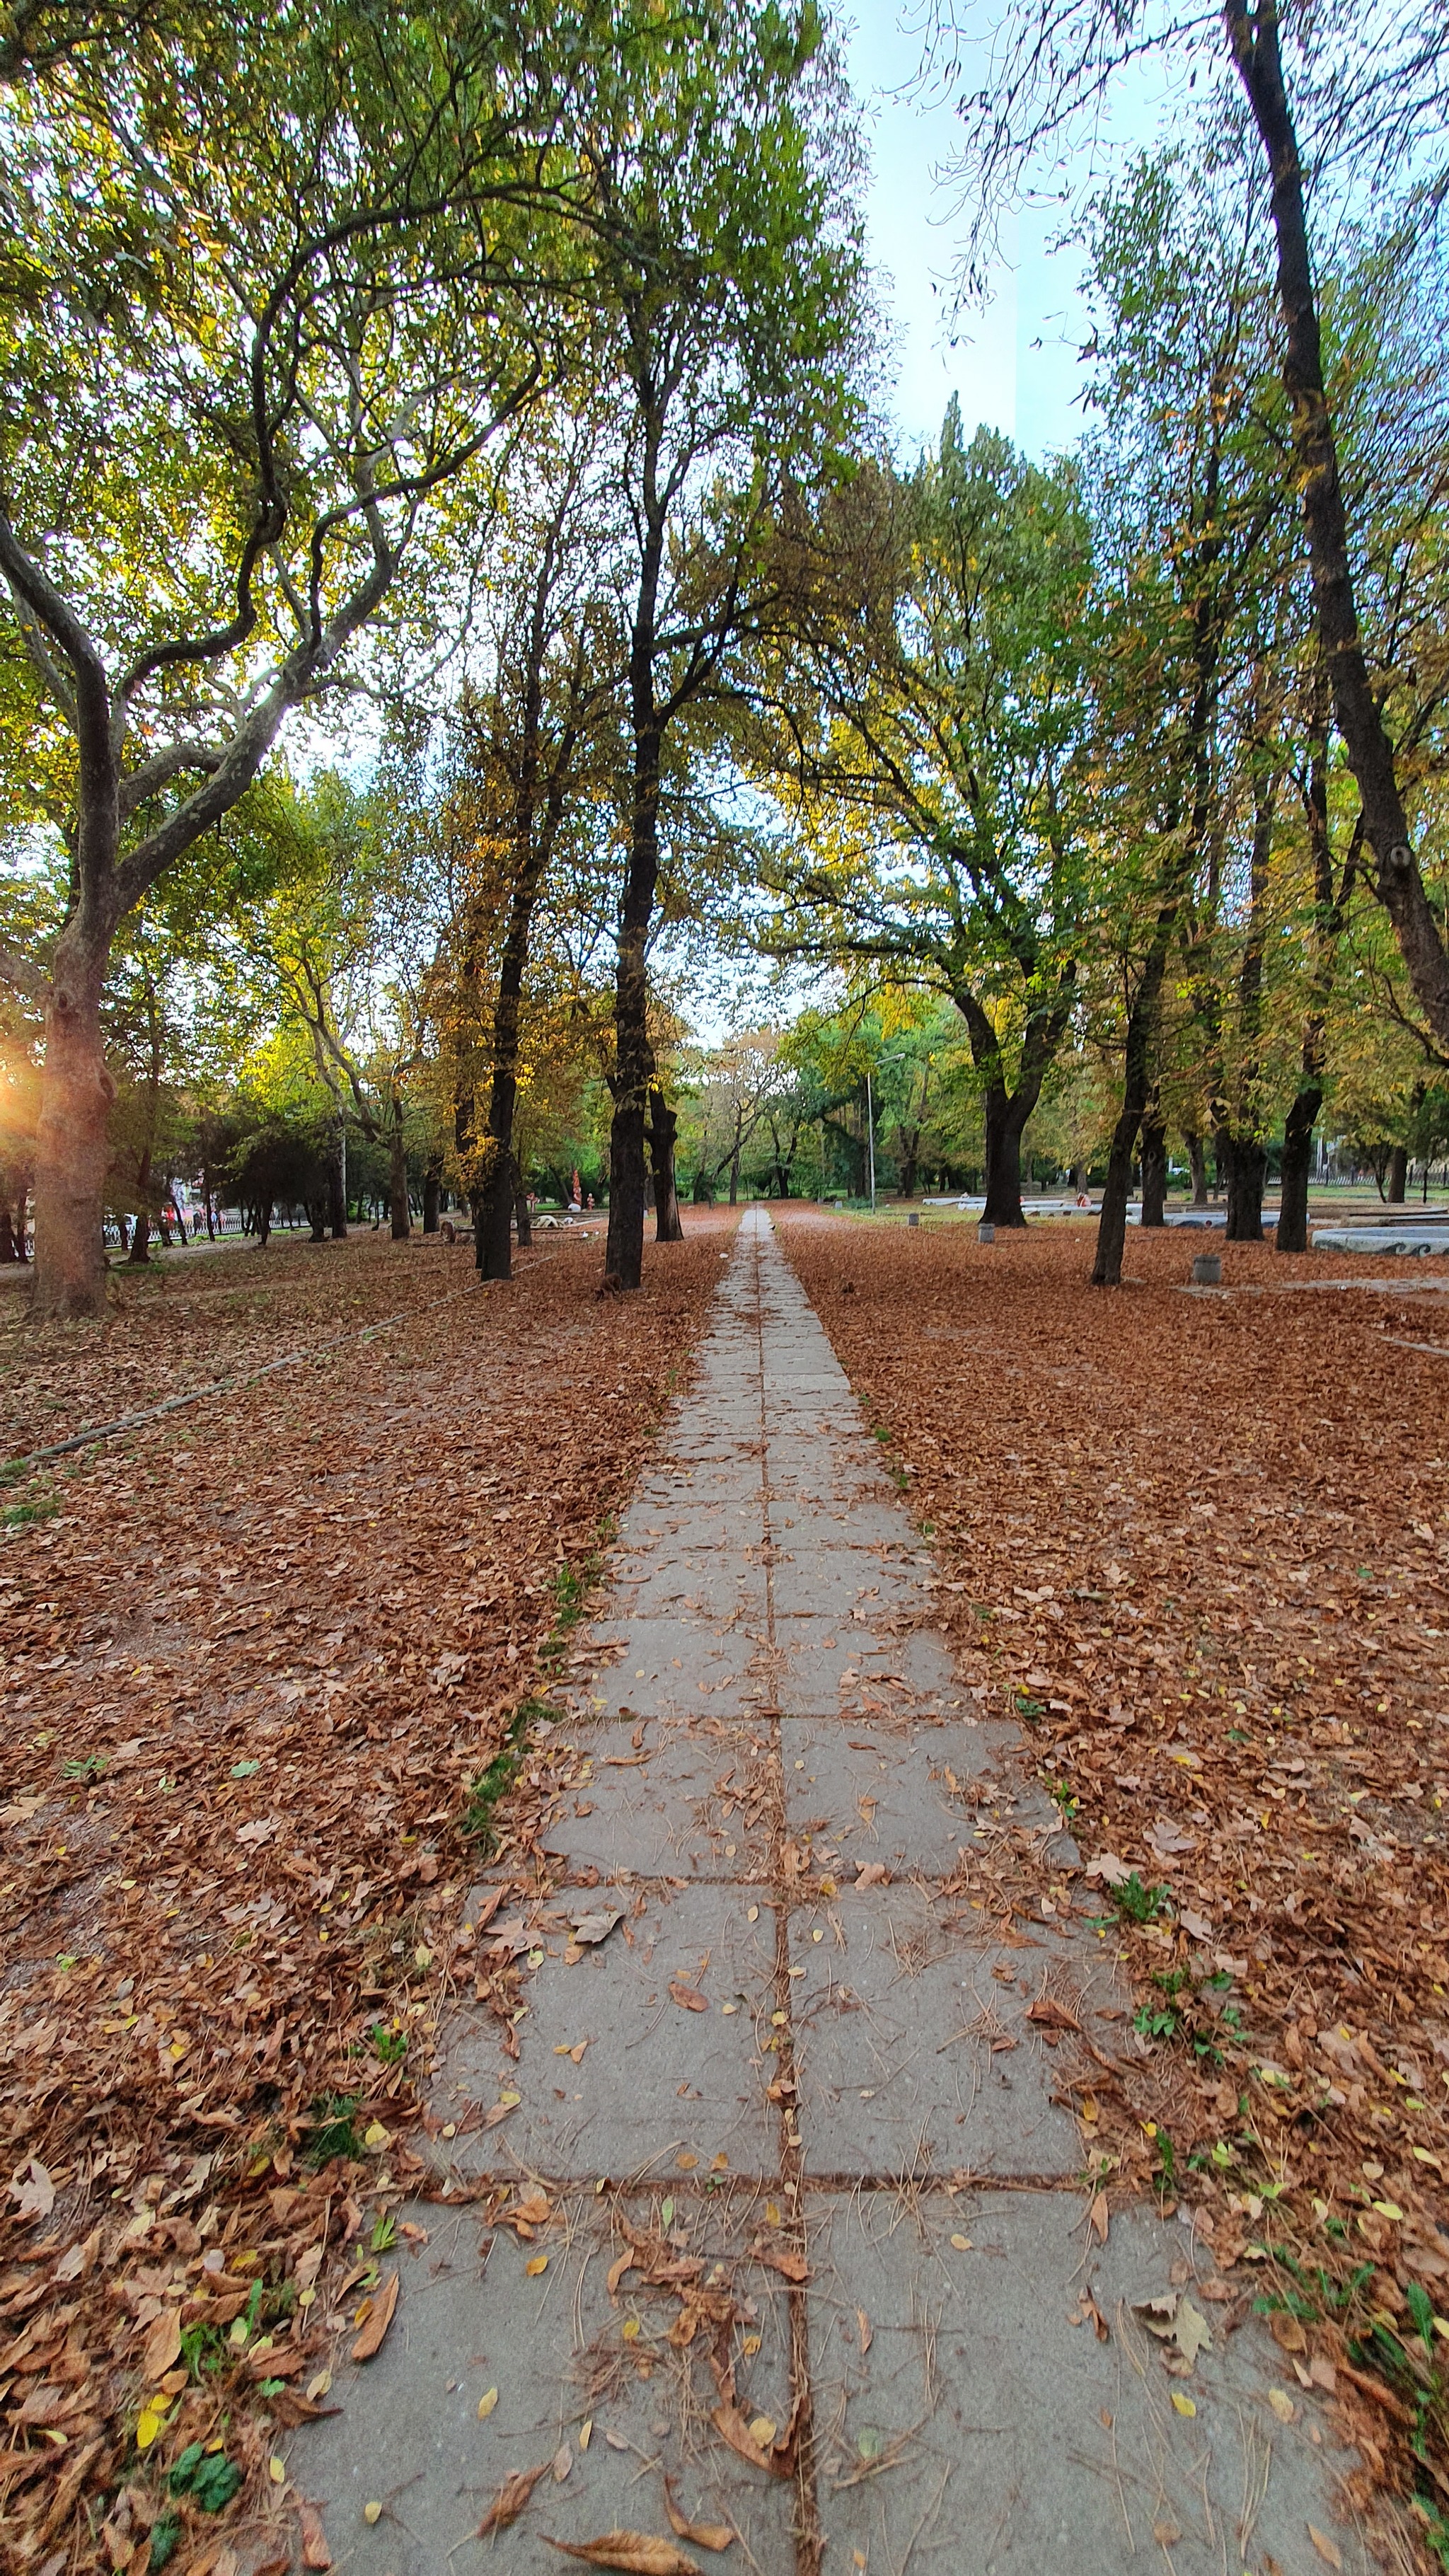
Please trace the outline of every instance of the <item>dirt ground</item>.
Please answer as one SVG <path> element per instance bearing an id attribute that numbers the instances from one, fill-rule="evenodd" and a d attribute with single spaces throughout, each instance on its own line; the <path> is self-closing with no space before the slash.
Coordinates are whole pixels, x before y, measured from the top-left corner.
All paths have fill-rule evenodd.
<path id="1" fill-rule="evenodd" d="M 1224 2258 L 1261 2262 L 1288 2355 L 1325 2324 L 1366 2410 L 1358 2428 L 1374 2467 L 1423 2495 L 1414 2530 L 1449 2565 L 1444 2383 L 1449 2373 L 1449 1913 L 1449 1434 L 1449 1299 L 1421 1287 L 1444 1267 L 1404 1263 L 1397 1295 L 1285 1288 L 1352 1269 L 1342 1254 L 1279 1260 L 1268 1247 L 1227 1247 L 1224 1295 L 1184 1294 L 1193 1246 L 1180 1235 L 1130 1238 L 1123 1290 L 1090 1288 L 1091 1232 L 1035 1229 L 982 1248 L 964 1229 L 907 1231 L 784 1211 L 783 1240 L 938 1555 L 947 1619 L 980 1700 L 1021 1720 L 1083 1861 L 1046 1900 L 1089 1912 L 1127 1956 L 1150 2051 L 1130 2094 L 1108 2078 L 1081 2108 L 1113 2169 L 1191 2202 Z"/>
<path id="2" fill-rule="evenodd" d="M 239 2477 L 265 2489 L 269 2423 L 294 2423 L 326 2402 L 322 2342 L 307 2331 L 323 2262 L 362 2281 L 412 2166 L 403 2139 L 450 1982 L 450 1949 L 480 1821 L 508 1844 L 529 1804 L 510 1727 L 564 1667 L 593 1563 L 703 1322 L 732 1221 L 692 1210 L 685 1244 L 647 1251 L 643 1295 L 598 1297 L 602 1241 L 545 1237 L 509 1286 L 479 1288 L 467 1249 L 356 1238 L 345 1246 L 274 1243 L 118 1283 L 107 1325 L 27 1334 L 19 1306 L 0 1320 L 0 1456 L 9 1458 L 295 1350 L 317 1354 L 126 1436 L 7 1477 L 0 1613 L 6 1712 L 0 1879 L 0 2188 L 0 2560 L 30 2570 L 184 2567 L 188 2576 L 289 2563 L 264 2539 L 193 2554 Z M 192 2466 L 150 2485 L 134 2466 L 153 2443 Z"/>

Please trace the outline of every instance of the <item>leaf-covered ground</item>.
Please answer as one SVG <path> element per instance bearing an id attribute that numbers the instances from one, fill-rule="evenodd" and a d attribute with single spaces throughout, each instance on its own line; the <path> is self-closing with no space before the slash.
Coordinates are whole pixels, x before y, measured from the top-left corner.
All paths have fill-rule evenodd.
<path id="1" fill-rule="evenodd" d="M 1130 1238 L 1123 1290 L 1090 1289 L 1091 1234 L 1036 1229 L 981 1248 L 965 1229 L 867 1228 L 787 1210 L 783 1240 L 940 1559 L 945 1619 L 982 1703 L 1017 1715 L 1085 1865 L 1023 1897 L 1085 1914 L 1126 1955 L 1147 2052 L 1077 2100 L 1088 2155 L 1195 2208 L 1226 2272 L 1257 2262 L 1289 2368 L 1335 2372 L 1369 2468 L 1399 2492 L 1418 2490 L 1402 2545 L 1449 2566 L 1449 1957 L 1449 1364 L 1449 1299 L 1413 1290 L 1443 1267 L 1405 1263 L 1402 1295 L 1319 1293 L 1284 1283 L 1344 1275 L 1343 1255 L 1279 1261 L 1269 1248 L 1228 1247 L 1225 1297 L 1183 1294 L 1191 1248 L 1180 1235 Z"/>
<path id="2" fill-rule="evenodd" d="M 289 2564 L 285 2495 L 268 2487 L 269 2432 L 321 2407 L 342 2282 L 364 2294 L 412 2164 L 405 2135 L 448 1986 L 473 1821 L 525 1845 L 529 1754 L 518 1721 L 563 1669 L 593 1562 L 702 1325 L 730 1223 L 692 1212 L 685 1244 L 648 1250 L 643 1295 L 598 1297 L 600 1242 L 546 1238 L 507 1287 L 478 1288 L 467 1250 L 369 1240 L 226 1253 L 120 1286 L 107 1326 L 27 1334 L 18 1300 L 0 1319 L 0 1456 L 11 1457 L 295 1350 L 319 1355 L 7 1483 L 0 1597 L 6 1724 L 0 1855 L 0 2554 L 26 2571 L 176 2568 L 222 2576 Z"/>

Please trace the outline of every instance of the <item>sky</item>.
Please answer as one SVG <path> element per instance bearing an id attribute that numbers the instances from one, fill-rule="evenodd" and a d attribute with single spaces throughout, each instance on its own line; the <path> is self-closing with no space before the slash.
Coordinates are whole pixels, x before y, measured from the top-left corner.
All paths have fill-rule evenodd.
<path id="1" fill-rule="evenodd" d="M 894 421 L 908 451 L 936 438 L 950 394 L 958 392 L 967 434 L 981 421 L 1000 429 L 1037 459 L 1072 446 L 1081 432 L 1079 347 L 1090 334 L 1076 290 L 1079 254 L 1047 249 L 1049 218 L 1029 212 L 1011 220 L 989 305 L 952 317 L 951 269 L 964 227 L 952 212 L 951 190 L 936 174 L 953 153 L 958 129 L 950 104 L 911 94 L 921 52 L 910 9 L 898 10 L 894 0 L 857 0 L 845 16 L 851 80 L 866 109 L 872 167 L 867 202 L 868 248 L 881 280 L 881 301 L 893 321 L 896 359 Z"/>

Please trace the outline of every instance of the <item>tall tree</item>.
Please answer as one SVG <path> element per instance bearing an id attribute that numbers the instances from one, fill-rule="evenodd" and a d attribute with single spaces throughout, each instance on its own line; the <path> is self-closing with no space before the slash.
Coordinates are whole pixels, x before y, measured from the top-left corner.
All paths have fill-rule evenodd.
<path id="1" fill-rule="evenodd" d="M 683 717 L 719 679 L 732 640 L 750 624 L 770 586 L 761 539 L 786 474 L 809 482 L 829 471 L 853 412 L 848 370 L 859 345 L 861 258 L 847 192 L 854 178 L 854 114 L 814 1 L 733 0 L 707 17 L 685 13 L 660 51 L 647 119 L 640 123 L 625 88 L 600 142 L 598 177 L 603 249 L 601 304 L 611 328 L 611 365 L 626 395 L 622 467 L 630 534 L 620 582 L 627 600 L 628 852 L 619 916 L 607 1271 L 627 1289 L 640 1285 L 645 1207 L 645 1142 L 654 1069 L 648 1024 L 647 953 L 660 867 L 660 807 L 667 743 Z"/>
<path id="2" fill-rule="evenodd" d="M 986 1216 L 996 1224 L 1021 1226 L 1021 1139 L 1071 1018 L 1082 920 L 1091 900 L 1090 674 L 1095 616 L 1088 528 L 1071 465 L 1037 469 L 989 430 L 965 444 L 954 399 L 937 450 L 905 478 L 868 468 L 794 544 L 795 580 L 804 595 L 798 641 L 787 632 L 766 686 L 768 763 L 788 818 L 787 839 L 768 872 L 778 902 L 769 937 L 783 951 L 849 962 L 948 992 L 966 1024 L 986 1119 Z"/>
<path id="3" fill-rule="evenodd" d="M 0 132 L 1 180 L 24 245 L 0 286 L 0 566 L 37 705 L 58 711 L 72 740 L 69 915 L 48 955 L 0 954 L 0 971 L 46 1010 L 45 1072 L 37 1149 L 37 1308 L 55 1315 L 94 1313 L 103 1297 L 99 1218 L 113 1085 L 101 1044 L 101 990 L 117 925 L 253 781 L 288 712 L 334 684 L 392 594 L 394 659 L 419 631 L 422 603 L 407 581 L 448 495 L 540 383 L 560 299 L 584 264 L 575 225 L 592 185 L 567 136 L 584 103 L 596 12 L 509 21 L 470 6 L 397 30 L 332 0 L 308 0 L 300 13 L 134 12 L 123 57 L 103 45 L 32 56 Z"/>

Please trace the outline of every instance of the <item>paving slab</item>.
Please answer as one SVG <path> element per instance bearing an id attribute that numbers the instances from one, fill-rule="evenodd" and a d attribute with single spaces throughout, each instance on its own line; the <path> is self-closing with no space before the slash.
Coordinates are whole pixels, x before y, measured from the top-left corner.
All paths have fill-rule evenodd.
<path id="1" fill-rule="evenodd" d="M 481 2561 L 536 2576 L 611 2529 L 670 2538 L 669 2506 L 736 2532 L 723 2564 L 754 2576 L 1121 2576 L 1308 2576 L 1310 2520 L 1358 2576 L 1373 2563 L 1335 2508 L 1344 2455 L 1255 2322 L 1192 2280 L 1192 2240 L 1151 2208 L 1112 2207 L 1105 2246 L 1090 2225 L 1068 2050 L 1087 2038 L 1113 2060 L 1136 2047 L 1106 1949 L 1074 1914 L 1003 1927 L 963 1894 L 960 1861 L 1037 1842 L 1066 1865 L 1073 1852 L 1017 1731 L 982 1715 L 940 1630 L 929 1559 L 817 1321 L 759 1212 L 747 1214 L 722 1277 L 715 1324 L 621 1521 L 603 1610 L 568 1667 L 562 1785 L 543 1824 L 544 1878 L 487 1927 L 519 1959 L 520 2006 L 506 2027 L 482 2000 L 460 2006 L 440 2035 L 426 2137 L 439 2196 L 411 2209 L 398 2315 L 375 2361 L 336 2372 L 337 2416 L 293 2436 L 287 2464 L 302 2493 L 324 2499 L 334 2566 L 365 2576 L 441 2576 Z M 1187 2382 L 1172 2381 L 1132 2302 L 1188 2286 L 1214 2338 Z M 525 2513 L 493 2542 L 470 2536 L 507 2475 L 543 2469 Z M 785 2446 L 778 2476 L 720 2436 L 754 2420 Z"/>
<path id="2" fill-rule="evenodd" d="M 1201 2576 L 1278 2567 L 1296 2576 L 1324 2563 L 1307 2536 L 1310 2521 L 1336 2539 L 1346 2569 L 1369 2566 L 1351 2530 L 1324 2517 L 1334 2480 L 1353 2464 L 1337 2445 L 1321 2402 L 1294 2385 L 1292 2423 L 1284 2424 L 1266 2399 L 1285 2367 L 1257 2319 L 1226 2335 L 1222 2307 L 1204 2294 L 1181 2234 L 1142 2209 L 1113 2212 L 1106 2246 L 1095 2244 L 1074 2194 L 869 2194 L 809 2199 L 811 2370 L 819 2457 L 817 2494 L 829 2565 L 901 2568 L 914 2539 L 916 2563 L 962 2576 L 1116 2576 L 1124 2567 Z M 1163 2347 L 1133 2315 L 1133 2303 L 1173 2293 L 1174 2268 L 1214 2339 L 1186 2379 L 1166 2375 Z M 1082 2292 L 1088 2290 L 1107 2331 L 1102 2341 Z"/>
<path id="3" fill-rule="evenodd" d="M 1053 2052 L 1026 2015 L 1043 1991 L 1058 1995 L 1075 2014 L 1080 2002 L 1078 1948 L 1044 1930 L 1030 1949 L 1003 1946 L 963 1929 L 930 1891 L 909 1883 L 839 1897 L 829 1908 L 829 1938 L 818 1944 L 790 1924 L 790 1966 L 802 1969 L 792 2003 L 805 2171 L 817 2175 L 924 2176 L 962 2170 L 1029 2176 L 1077 2174 L 1084 2160 L 1077 2125 L 1064 2101 L 1054 2101 Z"/>

